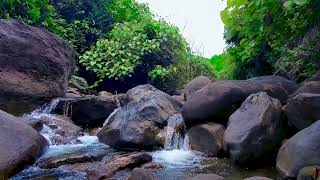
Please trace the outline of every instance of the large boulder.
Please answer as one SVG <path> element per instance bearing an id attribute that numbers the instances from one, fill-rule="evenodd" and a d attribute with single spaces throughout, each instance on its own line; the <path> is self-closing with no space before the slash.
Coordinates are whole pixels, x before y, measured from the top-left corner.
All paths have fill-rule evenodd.
<path id="1" fill-rule="evenodd" d="M 41 29 L 27 25 L 15 20 L 0 20 L 0 84 L 1 88 L 0 93 L 0 108 L 10 113 L 17 114 L 25 113 L 37 108 L 40 105 L 56 97 L 61 97 L 65 95 L 69 79 L 73 71 L 75 64 L 73 58 L 73 49 L 65 42 L 51 33 Z"/>
<path id="2" fill-rule="evenodd" d="M 183 92 L 185 98 L 188 99 L 192 94 L 201 89 L 207 85 L 213 82 L 209 77 L 201 76 L 195 78 L 191 81 L 184 87 Z"/>
<path id="3" fill-rule="evenodd" d="M 202 152 L 208 155 L 214 156 L 219 155 L 219 153 L 223 151 L 223 141 L 225 129 L 226 128 L 222 125 L 214 123 L 211 123 L 207 124 L 203 124 L 194 126 L 188 130 L 188 133 L 190 142 L 190 146 L 192 150 L 194 150 Z"/>
<path id="4" fill-rule="evenodd" d="M 286 115 L 288 119 L 290 124 L 294 126 L 296 129 L 301 130 L 309 126 L 316 121 L 320 119 L 320 94 L 319 94 L 302 93 L 289 100 L 287 105 L 283 108 Z"/>
<path id="5" fill-rule="evenodd" d="M 94 128 L 92 127 L 102 127 L 105 121 L 114 110 L 118 108 L 116 96 L 105 97 L 99 96 L 88 96 L 86 97 L 61 98 L 60 97 L 58 103 L 52 111 L 52 113 L 60 114 L 64 114 L 66 116 L 70 117 L 73 122 L 78 126 Z"/>
<path id="6" fill-rule="evenodd" d="M 46 139 L 30 126 L 21 121 L 17 118 L 5 112 L 0 111 L 0 179 L 7 179 L 11 176 L 23 169 L 27 165 L 31 165 L 46 149 L 48 145 Z"/>
<path id="7" fill-rule="evenodd" d="M 297 177 L 300 170 L 305 167 L 309 166 L 318 165 L 320 164 L 320 140 L 319 142 L 320 136 L 320 120 L 319 120 L 307 128 L 299 132 L 283 144 L 278 153 L 277 159 L 277 163 L 276 163 L 278 170 L 282 173 L 287 177 Z"/>
<path id="8" fill-rule="evenodd" d="M 313 81 L 306 83 L 297 90 L 292 94 L 291 94 L 289 99 L 291 99 L 295 97 L 297 95 L 303 93 L 309 93 L 316 94 L 320 94 L 320 81 Z"/>
<path id="9" fill-rule="evenodd" d="M 159 136 L 162 130 L 167 124 L 169 117 L 180 112 L 183 104 L 170 96 L 150 85 L 140 85 L 128 91 L 122 100 L 123 107 L 122 107 L 114 111 L 106 121 L 104 126 L 98 135 L 100 141 L 115 148 L 144 149 L 148 149 L 156 147 L 163 147 L 164 143 Z"/>
<path id="10" fill-rule="evenodd" d="M 256 163 L 261 163 L 261 161 L 269 161 L 271 157 L 275 157 L 277 149 L 280 146 L 283 139 L 283 123 L 281 119 L 282 110 L 280 101 L 269 96 L 265 92 L 261 92 L 249 96 L 237 111 L 231 115 L 224 137 L 225 149 L 229 153 L 232 160 L 235 164 L 244 165 L 252 165 Z"/>
<path id="11" fill-rule="evenodd" d="M 190 99 L 187 100 L 183 107 L 182 113 L 187 127 L 190 127 L 197 124 L 208 122 L 215 122 L 225 124 L 228 118 L 241 104 L 249 95 L 263 91 L 265 91 L 269 95 L 274 98 L 279 99 L 282 103 L 286 103 L 287 98 L 298 88 L 297 84 L 282 77 L 276 76 L 264 76 L 247 80 L 233 81 L 220 81 L 212 83 L 206 86 L 192 95 Z"/>

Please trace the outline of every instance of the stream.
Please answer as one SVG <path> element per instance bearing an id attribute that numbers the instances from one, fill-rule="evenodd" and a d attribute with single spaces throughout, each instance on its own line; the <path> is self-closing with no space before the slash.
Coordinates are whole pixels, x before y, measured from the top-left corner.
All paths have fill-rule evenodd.
<path id="1" fill-rule="evenodd" d="M 168 123 L 165 145 L 164 149 L 148 152 L 153 158 L 153 162 L 158 163 L 163 167 L 159 169 L 153 169 L 152 172 L 156 178 L 166 180 L 178 180 L 183 179 L 204 173 L 211 173 L 223 176 L 231 180 L 241 180 L 246 177 L 255 176 L 264 176 L 276 179 L 277 175 L 276 169 L 271 167 L 253 170 L 238 168 L 232 165 L 229 159 L 211 157 L 207 157 L 200 153 L 190 149 L 186 129 L 180 133 L 174 132 L 175 127 L 180 125 L 184 122 L 179 121 L 180 118 L 169 118 Z M 95 152 L 93 153 L 106 152 L 113 155 L 123 153 L 119 151 L 115 150 L 104 144 L 99 142 L 98 137 L 89 133 L 85 132 L 69 144 L 64 144 L 54 143 L 52 139 L 57 135 L 57 129 L 53 129 L 45 124 L 40 133 L 46 138 L 49 144 L 49 148 L 41 158 L 43 158 L 80 152 Z M 38 179 L 46 179 L 77 180 L 86 179 L 86 174 L 82 172 L 66 170 L 62 167 L 47 169 L 41 168 L 36 165 L 27 168 L 15 176 L 10 179 L 15 180 Z M 38 109 L 28 115 L 34 118 L 40 118 L 44 116 L 47 118 L 58 118 L 50 113 L 58 103 L 60 101 L 56 99 L 46 106 Z M 111 179 L 126 179 L 131 172 L 127 170 L 120 171 Z M 60 118 L 68 118 L 66 114 Z M 67 108 L 65 112 L 68 112 Z"/>

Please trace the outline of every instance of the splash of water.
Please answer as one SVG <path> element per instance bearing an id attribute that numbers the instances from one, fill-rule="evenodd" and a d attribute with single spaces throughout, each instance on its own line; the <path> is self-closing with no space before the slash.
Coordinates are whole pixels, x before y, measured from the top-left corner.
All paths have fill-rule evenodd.
<path id="1" fill-rule="evenodd" d="M 45 116 L 49 116 L 52 112 L 57 106 L 59 104 L 60 100 L 59 98 L 52 100 L 51 102 L 42 106 L 41 106 L 32 112 L 30 113 L 32 114 L 26 115 L 34 118 L 39 118 Z"/>

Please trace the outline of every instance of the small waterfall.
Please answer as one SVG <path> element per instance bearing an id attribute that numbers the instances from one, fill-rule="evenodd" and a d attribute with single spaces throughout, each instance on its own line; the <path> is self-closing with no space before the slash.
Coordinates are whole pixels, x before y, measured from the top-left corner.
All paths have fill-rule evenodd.
<path id="1" fill-rule="evenodd" d="M 65 101 L 64 105 L 63 106 L 63 114 L 64 118 L 69 119 L 71 116 L 72 118 L 72 105 L 69 101 Z"/>
<path id="2" fill-rule="evenodd" d="M 167 150 L 181 149 L 185 150 L 189 150 L 189 138 L 186 132 L 186 128 L 181 114 L 177 114 L 172 116 L 168 119 L 168 123 L 166 137 L 164 149 Z"/>
<path id="3" fill-rule="evenodd" d="M 43 116 L 47 116 L 51 114 L 52 112 L 57 106 L 60 101 L 60 99 L 58 98 L 53 100 L 48 104 L 46 104 L 38 108 L 32 112 L 27 116 L 30 116 L 34 118 L 39 118 Z"/>

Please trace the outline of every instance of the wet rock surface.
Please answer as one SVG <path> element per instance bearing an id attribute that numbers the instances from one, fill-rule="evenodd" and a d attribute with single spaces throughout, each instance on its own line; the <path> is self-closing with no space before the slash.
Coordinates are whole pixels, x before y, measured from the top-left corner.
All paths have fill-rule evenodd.
<path id="1" fill-rule="evenodd" d="M 45 151 L 48 145 L 46 139 L 30 126 L 21 121 L 17 118 L 3 111 L 0 111 L 0 179 L 6 179 L 18 172 L 22 170 L 25 166 L 30 165 Z"/>
<path id="2" fill-rule="evenodd" d="M 60 98 L 58 103 L 56 107 L 52 111 L 52 113 L 60 114 L 64 114 L 66 116 L 70 117 L 73 122 L 77 125 L 83 127 L 88 127 L 92 128 L 97 127 L 101 127 L 105 121 L 114 110 L 118 107 L 116 97 L 112 96 L 111 97 L 89 96 L 84 97 L 62 98 Z"/>

